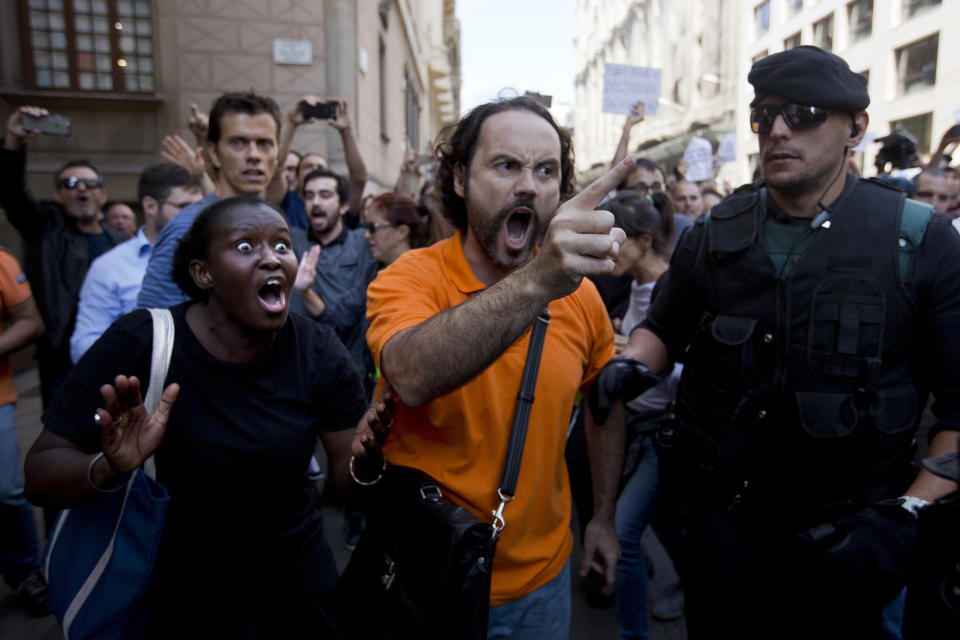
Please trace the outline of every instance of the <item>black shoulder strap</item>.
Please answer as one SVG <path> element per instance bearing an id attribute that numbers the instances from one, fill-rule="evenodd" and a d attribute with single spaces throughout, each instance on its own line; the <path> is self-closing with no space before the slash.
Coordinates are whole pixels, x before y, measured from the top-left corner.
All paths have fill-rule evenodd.
<path id="1" fill-rule="evenodd" d="M 550 322 L 550 311 L 545 307 L 533 325 L 513 421 L 510 441 L 502 472 L 498 494 L 500 501 L 498 509 L 493 512 L 495 535 L 502 529 L 505 523 L 502 514 L 505 504 L 513 500 L 517 482 L 534 395 L 535 388 L 547 326 Z"/>

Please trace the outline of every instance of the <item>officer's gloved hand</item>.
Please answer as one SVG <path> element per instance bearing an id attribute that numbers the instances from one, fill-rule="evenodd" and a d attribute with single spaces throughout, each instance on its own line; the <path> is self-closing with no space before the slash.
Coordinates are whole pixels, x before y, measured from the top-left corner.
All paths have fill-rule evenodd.
<path id="1" fill-rule="evenodd" d="M 660 377 L 652 372 L 643 364 L 632 358 L 621 356 L 616 356 L 609 361 L 600 372 L 591 387 L 589 399 L 591 412 L 595 423 L 599 425 L 605 424 L 614 401 L 619 397 L 628 402 L 659 383 Z"/>
<path id="2" fill-rule="evenodd" d="M 898 504 L 878 503 L 859 512 L 836 521 L 819 525 L 795 537 L 795 559 L 799 568 L 798 587 L 804 590 L 813 589 L 826 601 L 846 602 L 855 607 L 855 600 L 866 606 L 876 602 L 881 607 L 895 598 L 905 584 L 909 560 L 917 529 L 916 518 Z"/>

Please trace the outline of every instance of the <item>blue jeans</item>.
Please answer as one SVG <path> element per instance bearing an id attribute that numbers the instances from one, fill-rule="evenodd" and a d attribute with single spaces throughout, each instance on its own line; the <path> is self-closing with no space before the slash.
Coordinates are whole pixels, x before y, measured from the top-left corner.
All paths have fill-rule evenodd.
<path id="1" fill-rule="evenodd" d="M 659 467 L 659 459 L 651 434 L 641 435 L 639 457 L 635 471 L 630 477 L 617 502 L 616 508 L 615 525 L 621 549 L 621 556 L 616 566 L 617 618 L 621 639 L 648 639 L 650 623 L 648 596 L 648 574 L 647 563 L 641 543 L 641 537 L 656 507 Z"/>
<path id="2" fill-rule="evenodd" d="M 520 599 L 506 604 L 490 608 L 487 640 L 503 639 L 526 640 L 542 639 L 547 640 L 565 640 L 569 638 L 571 611 L 571 592 L 570 561 L 568 560 L 564 568 L 554 579 Z"/>
<path id="3" fill-rule="evenodd" d="M 38 553 L 39 548 L 34 517 L 33 508 L 23 497 L 23 485 L 19 470 L 19 449 L 14 416 L 14 403 L 0 405 L 0 573 L 11 587 L 15 589 L 28 576 L 40 568 Z"/>

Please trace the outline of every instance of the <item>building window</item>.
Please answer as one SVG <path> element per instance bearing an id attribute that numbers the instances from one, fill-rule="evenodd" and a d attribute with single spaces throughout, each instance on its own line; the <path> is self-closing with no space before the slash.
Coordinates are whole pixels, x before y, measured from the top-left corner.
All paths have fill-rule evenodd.
<path id="1" fill-rule="evenodd" d="M 752 56 L 751 63 L 755 63 L 761 60 L 769 55 L 769 50 L 765 49 Z"/>
<path id="2" fill-rule="evenodd" d="M 872 32 L 873 0 L 856 0 L 847 4 L 848 20 L 850 31 L 850 41 L 854 42 L 870 36 Z"/>
<path id="3" fill-rule="evenodd" d="M 756 31 L 758 35 L 765 33 L 769 30 L 770 22 L 770 0 L 767 0 L 754 8 L 755 17 Z"/>
<path id="4" fill-rule="evenodd" d="M 156 74 L 154 66 L 151 0 L 20 0 L 21 23 L 24 27 L 25 71 L 26 83 L 30 88 L 74 91 L 152 93 L 156 91 Z"/>
<path id="5" fill-rule="evenodd" d="M 938 44 L 938 33 L 918 42 L 906 46 L 896 50 L 896 57 L 900 94 L 906 94 L 935 85 L 936 79 Z"/>
<path id="6" fill-rule="evenodd" d="M 941 4 L 942 0 L 902 0 L 903 12 L 904 19 L 912 17 L 917 14 L 928 9 Z"/>
<path id="7" fill-rule="evenodd" d="M 803 0 L 787 0 L 787 9 L 788 15 L 792 16 L 795 15 L 801 11 L 803 7 Z"/>
<path id="8" fill-rule="evenodd" d="M 797 32 L 784 40 L 784 50 L 789 50 L 797 47 L 801 45 L 801 32 Z"/>
<path id="9" fill-rule="evenodd" d="M 411 79 L 408 73 L 405 72 L 405 131 L 410 144 L 413 148 L 419 150 L 420 146 L 419 139 L 419 126 L 420 112 L 419 97 L 414 83 Z"/>
<path id="10" fill-rule="evenodd" d="M 818 47 L 827 51 L 831 51 L 833 44 L 833 14 L 830 14 L 813 25 L 814 44 Z"/>
<path id="11" fill-rule="evenodd" d="M 379 106 L 380 134 L 383 139 L 388 140 L 388 102 L 387 89 L 388 85 L 387 78 L 387 65 L 386 48 L 384 40 L 380 37 L 379 42 L 379 91 L 380 95 Z"/>
<path id="12" fill-rule="evenodd" d="M 890 131 L 904 130 L 913 136 L 917 141 L 917 151 L 920 153 L 929 153 L 931 144 L 932 124 L 932 112 L 923 114 L 891 122 L 890 127 Z"/>

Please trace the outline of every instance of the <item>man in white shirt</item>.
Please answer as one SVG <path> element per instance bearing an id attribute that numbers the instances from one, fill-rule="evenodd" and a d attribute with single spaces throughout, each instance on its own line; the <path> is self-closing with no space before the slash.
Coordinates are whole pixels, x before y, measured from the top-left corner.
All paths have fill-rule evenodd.
<path id="1" fill-rule="evenodd" d="M 203 194 L 200 186 L 187 170 L 175 165 L 163 163 L 147 167 L 141 174 L 138 187 L 138 195 L 144 216 L 144 223 L 133 237 L 100 256 L 90 266 L 81 289 L 75 328 L 70 340 L 71 359 L 75 363 L 114 321 L 134 309 L 153 244 L 160 230 L 187 205 L 200 200 Z"/>

